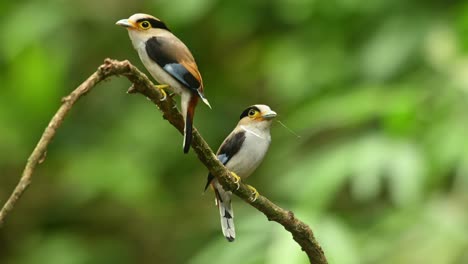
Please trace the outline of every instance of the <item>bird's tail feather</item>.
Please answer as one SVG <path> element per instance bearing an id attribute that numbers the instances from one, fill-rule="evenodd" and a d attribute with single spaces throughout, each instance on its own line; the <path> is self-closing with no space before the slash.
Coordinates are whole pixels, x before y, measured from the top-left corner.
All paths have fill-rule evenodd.
<path id="1" fill-rule="evenodd" d="M 218 189 L 223 187 L 216 188 L 215 186 L 216 202 L 219 209 L 221 224 L 223 234 L 229 242 L 233 242 L 235 240 L 235 236 L 234 215 L 233 210 L 231 204 L 231 199 L 232 193 L 223 191 Z"/>
<path id="2" fill-rule="evenodd" d="M 198 97 L 196 96 L 190 96 L 188 102 L 184 102 L 184 97 L 182 100 L 182 113 L 183 111 L 185 125 L 184 126 L 184 134 L 183 149 L 184 153 L 188 153 L 189 150 L 191 145 L 193 126 L 193 120 L 196 106 L 198 101 Z"/>

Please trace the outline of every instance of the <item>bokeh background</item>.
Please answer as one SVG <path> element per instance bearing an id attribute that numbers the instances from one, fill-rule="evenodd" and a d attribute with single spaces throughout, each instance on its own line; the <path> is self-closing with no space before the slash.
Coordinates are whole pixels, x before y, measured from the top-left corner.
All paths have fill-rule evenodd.
<path id="1" fill-rule="evenodd" d="M 229 1 L 207 0 L 100 1 L 26 0 L 0 2 L 0 198 L 2 205 L 16 184 L 28 156 L 60 103 L 60 99 L 87 78 L 106 58 L 127 59 L 143 69 L 124 29 L 114 25 L 117 20 L 138 12 L 150 13 L 163 19 L 190 48 L 196 57 L 213 110 L 199 104 L 194 123 L 214 150 L 235 125 L 242 110 L 251 104 L 266 103 L 280 114 L 279 119 L 302 137 L 298 138 L 276 123 L 272 130 L 273 142 L 265 161 L 248 182 L 280 206 L 290 209 L 311 226 L 331 263 L 357 264 L 366 263 L 468 263 L 468 5 L 465 1 L 347 0 L 243 0 Z M 227 243 L 221 234 L 218 214 L 211 192 L 202 193 L 207 172 L 193 153 L 182 155 L 182 136 L 162 118 L 156 107 L 141 96 L 124 93 L 130 84 L 125 78 L 113 78 L 85 97 L 75 106 L 50 146 L 46 161 L 38 167 L 31 186 L 0 231 L 0 264 L 201 263 L 285 264 L 307 263 L 306 257 L 284 229 L 238 199 L 234 200 L 238 238 L 234 243 Z"/>

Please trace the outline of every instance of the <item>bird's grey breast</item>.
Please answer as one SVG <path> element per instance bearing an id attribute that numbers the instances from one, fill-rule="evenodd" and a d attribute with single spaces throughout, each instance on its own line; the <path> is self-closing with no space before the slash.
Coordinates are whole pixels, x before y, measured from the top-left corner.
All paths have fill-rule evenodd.
<path id="1" fill-rule="evenodd" d="M 163 84 L 168 84 L 172 89 L 175 93 L 181 94 L 183 90 L 180 83 L 175 79 L 164 69 L 153 59 L 150 56 L 148 52 L 148 40 L 152 39 L 152 36 L 146 40 L 136 41 L 134 42 L 134 46 L 137 51 L 142 62 L 149 72 L 158 83 Z M 167 60 L 167 56 L 163 56 L 166 54 L 151 54 L 163 60 Z"/>
<path id="2" fill-rule="evenodd" d="M 251 175 L 253 172 L 260 164 L 265 156 L 271 142 L 271 138 L 269 133 L 263 133 L 252 131 L 246 131 L 245 136 L 245 140 L 241 148 L 236 155 L 232 157 L 230 161 L 226 164 L 227 168 L 233 171 L 241 177 L 245 178 Z"/>

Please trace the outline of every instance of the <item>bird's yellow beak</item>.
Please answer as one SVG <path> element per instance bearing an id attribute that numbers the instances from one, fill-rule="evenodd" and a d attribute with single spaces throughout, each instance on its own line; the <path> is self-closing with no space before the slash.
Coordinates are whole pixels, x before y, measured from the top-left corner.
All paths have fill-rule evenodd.
<path id="1" fill-rule="evenodd" d="M 117 25 L 128 28 L 135 28 L 134 24 L 127 19 L 122 19 L 118 21 L 117 20 L 116 25 Z"/>
<path id="2" fill-rule="evenodd" d="M 262 115 L 262 118 L 268 120 L 270 120 L 276 117 L 277 115 L 277 113 L 271 110 L 271 111 L 268 112 Z"/>

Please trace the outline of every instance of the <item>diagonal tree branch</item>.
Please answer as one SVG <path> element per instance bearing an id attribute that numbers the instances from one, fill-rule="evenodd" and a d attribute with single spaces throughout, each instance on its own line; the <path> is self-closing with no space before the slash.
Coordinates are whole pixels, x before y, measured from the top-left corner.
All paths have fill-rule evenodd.
<path id="1" fill-rule="evenodd" d="M 62 104 L 47 126 L 37 145 L 29 157 L 19 182 L 0 212 L 0 228 L 3 224 L 5 219 L 12 210 L 31 182 L 33 173 L 38 164 L 42 163 L 45 158 L 48 145 L 52 140 L 65 117 L 78 99 L 89 92 L 100 82 L 114 75 L 122 75 L 126 77 L 133 83 L 127 93 L 140 93 L 148 98 L 159 107 L 165 119 L 169 121 L 179 132 L 183 134 L 183 120 L 173 101 L 170 97 L 161 102 L 162 95 L 153 85 L 149 78 L 127 61 L 118 61 L 106 59 L 102 66 L 70 94 L 62 99 Z M 218 160 L 216 156 L 197 130 L 194 128 L 193 134 L 192 147 L 200 160 L 214 176 L 218 178 L 224 188 L 230 190 L 245 201 L 265 214 L 269 221 L 276 221 L 292 234 L 294 240 L 298 243 L 308 256 L 310 263 L 325 264 L 327 260 L 310 227 L 295 217 L 293 212 L 285 210 L 271 202 L 265 197 L 260 195 L 256 201 L 250 201 L 251 191 L 245 184 L 241 183 L 239 189 L 230 173 Z"/>

